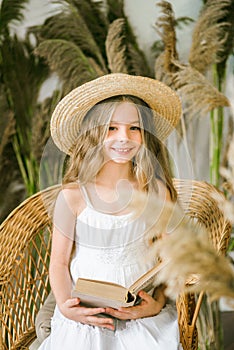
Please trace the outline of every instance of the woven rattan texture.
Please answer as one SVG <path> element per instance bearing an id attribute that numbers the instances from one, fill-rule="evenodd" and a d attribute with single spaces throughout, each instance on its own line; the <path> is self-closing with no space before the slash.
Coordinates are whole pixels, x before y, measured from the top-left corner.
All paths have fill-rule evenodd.
<path id="1" fill-rule="evenodd" d="M 177 191 L 180 203 L 187 215 L 206 227 L 210 240 L 217 251 L 221 254 L 226 254 L 231 232 L 231 226 L 229 221 L 224 216 L 218 205 L 219 199 L 223 200 L 223 194 L 213 186 L 205 182 L 185 180 L 180 180 L 174 179 L 174 185 Z M 178 319 L 180 330 L 180 337 L 184 350 L 197 350 L 198 346 L 198 338 L 196 326 L 196 321 L 202 301 L 202 292 L 200 298 L 191 294 L 181 294 L 177 300 Z"/>
<path id="2" fill-rule="evenodd" d="M 1 331 L 0 336 L 0 350 L 28 349 L 29 344 L 35 339 L 34 323 L 36 314 L 48 295 L 50 289 L 48 275 L 51 239 L 51 215 L 56 197 L 61 186 L 54 186 L 35 195 L 26 200 L 10 214 L 0 227 L 0 249 L 1 253 L 0 268 L 0 295 L 1 299 L 0 312 Z M 230 225 L 225 219 L 212 194 L 221 195 L 214 187 L 203 182 L 184 180 L 173 180 L 182 205 L 188 215 L 196 219 L 207 227 L 211 240 L 218 251 L 225 253 L 230 233 Z M 197 333 L 194 320 L 194 314 L 199 306 L 193 294 L 183 294 L 178 298 L 177 303 L 181 340 L 185 350 L 197 350 Z"/>
<path id="3" fill-rule="evenodd" d="M 0 228 L 0 249 L 1 253 L 0 270 L 0 287 L 1 305 L 0 314 L 1 328 L 0 349 L 26 349 L 27 347 L 35 337 L 34 323 L 36 314 L 47 296 L 49 291 L 48 267 L 49 263 L 51 236 L 50 224 L 52 207 L 58 191 L 57 186 L 31 197 L 25 201 L 11 213 L 9 217 L 3 222 Z"/>

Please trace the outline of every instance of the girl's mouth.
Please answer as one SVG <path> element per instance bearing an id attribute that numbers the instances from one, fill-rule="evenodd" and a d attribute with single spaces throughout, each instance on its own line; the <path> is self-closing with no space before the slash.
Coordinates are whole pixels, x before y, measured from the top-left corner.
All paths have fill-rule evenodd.
<path id="1" fill-rule="evenodd" d="M 134 149 L 132 148 L 112 148 L 112 150 L 118 153 L 122 154 L 126 154 L 132 151 Z"/>

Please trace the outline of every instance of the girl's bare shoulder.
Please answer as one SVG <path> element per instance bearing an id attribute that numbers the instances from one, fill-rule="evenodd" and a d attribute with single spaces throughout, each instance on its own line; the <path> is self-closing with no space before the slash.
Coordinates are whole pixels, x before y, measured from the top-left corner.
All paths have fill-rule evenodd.
<path id="1" fill-rule="evenodd" d="M 72 183 L 64 184 L 61 189 L 60 194 L 66 201 L 66 202 L 69 206 L 74 214 L 75 215 L 79 215 L 79 213 L 83 210 L 85 206 L 85 202 L 82 194 L 81 189 L 79 184 L 74 182 L 75 183 Z"/>

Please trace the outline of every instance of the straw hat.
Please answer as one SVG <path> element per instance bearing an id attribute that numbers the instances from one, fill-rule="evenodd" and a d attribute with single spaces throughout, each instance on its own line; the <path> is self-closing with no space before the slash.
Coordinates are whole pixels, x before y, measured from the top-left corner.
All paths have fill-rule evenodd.
<path id="1" fill-rule="evenodd" d="M 170 88 L 161 82 L 150 78 L 119 73 L 114 73 L 102 76 L 94 80 L 88 82 L 74 89 L 59 102 L 52 115 L 51 122 L 51 135 L 57 147 L 65 153 L 70 154 L 71 147 L 75 144 L 80 129 L 80 125 L 87 112 L 97 103 L 107 98 L 118 95 L 132 95 L 138 97 L 148 104 L 150 108 L 154 111 L 155 123 L 158 137 L 162 140 L 166 138 L 177 124 L 181 116 L 182 110 L 180 99 L 176 93 Z"/>

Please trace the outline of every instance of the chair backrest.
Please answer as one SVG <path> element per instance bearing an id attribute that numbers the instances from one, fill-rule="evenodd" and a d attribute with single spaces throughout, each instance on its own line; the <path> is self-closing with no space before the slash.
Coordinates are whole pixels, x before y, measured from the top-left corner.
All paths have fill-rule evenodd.
<path id="1" fill-rule="evenodd" d="M 42 191 L 27 199 L 9 215 L 0 227 L 0 296 L 1 300 L 0 311 L 0 350 L 15 349 L 27 349 L 29 344 L 36 338 L 34 325 L 36 314 L 45 300 L 50 290 L 48 274 L 51 240 L 51 217 L 56 197 L 61 187 L 58 185 Z M 213 193 L 221 195 L 214 187 L 204 182 L 185 180 L 173 180 L 175 185 L 181 204 L 188 215 L 195 218 L 207 227 L 210 237 L 217 250 L 221 252 L 226 251 L 231 228 L 218 206 L 216 200 L 212 197 Z M 194 294 L 183 294 L 178 299 L 177 303 L 181 340 L 184 349 L 197 350 L 196 314 L 200 304 L 195 302 Z"/>
<path id="2" fill-rule="evenodd" d="M 27 199 L 10 214 L 0 226 L 0 294 L 1 301 L 0 310 L 0 325 L 1 329 L 0 340 L 0 349 L 26 349 L 27 347 L 35 337 L 34 323 L 36 314 L 45 300 L 49 292 L 49 285 L 48 270 L 50 254 L 51 236 L 51 215 L 53 208 L 60 186 L 56 186 L 38 193 Z"/>

